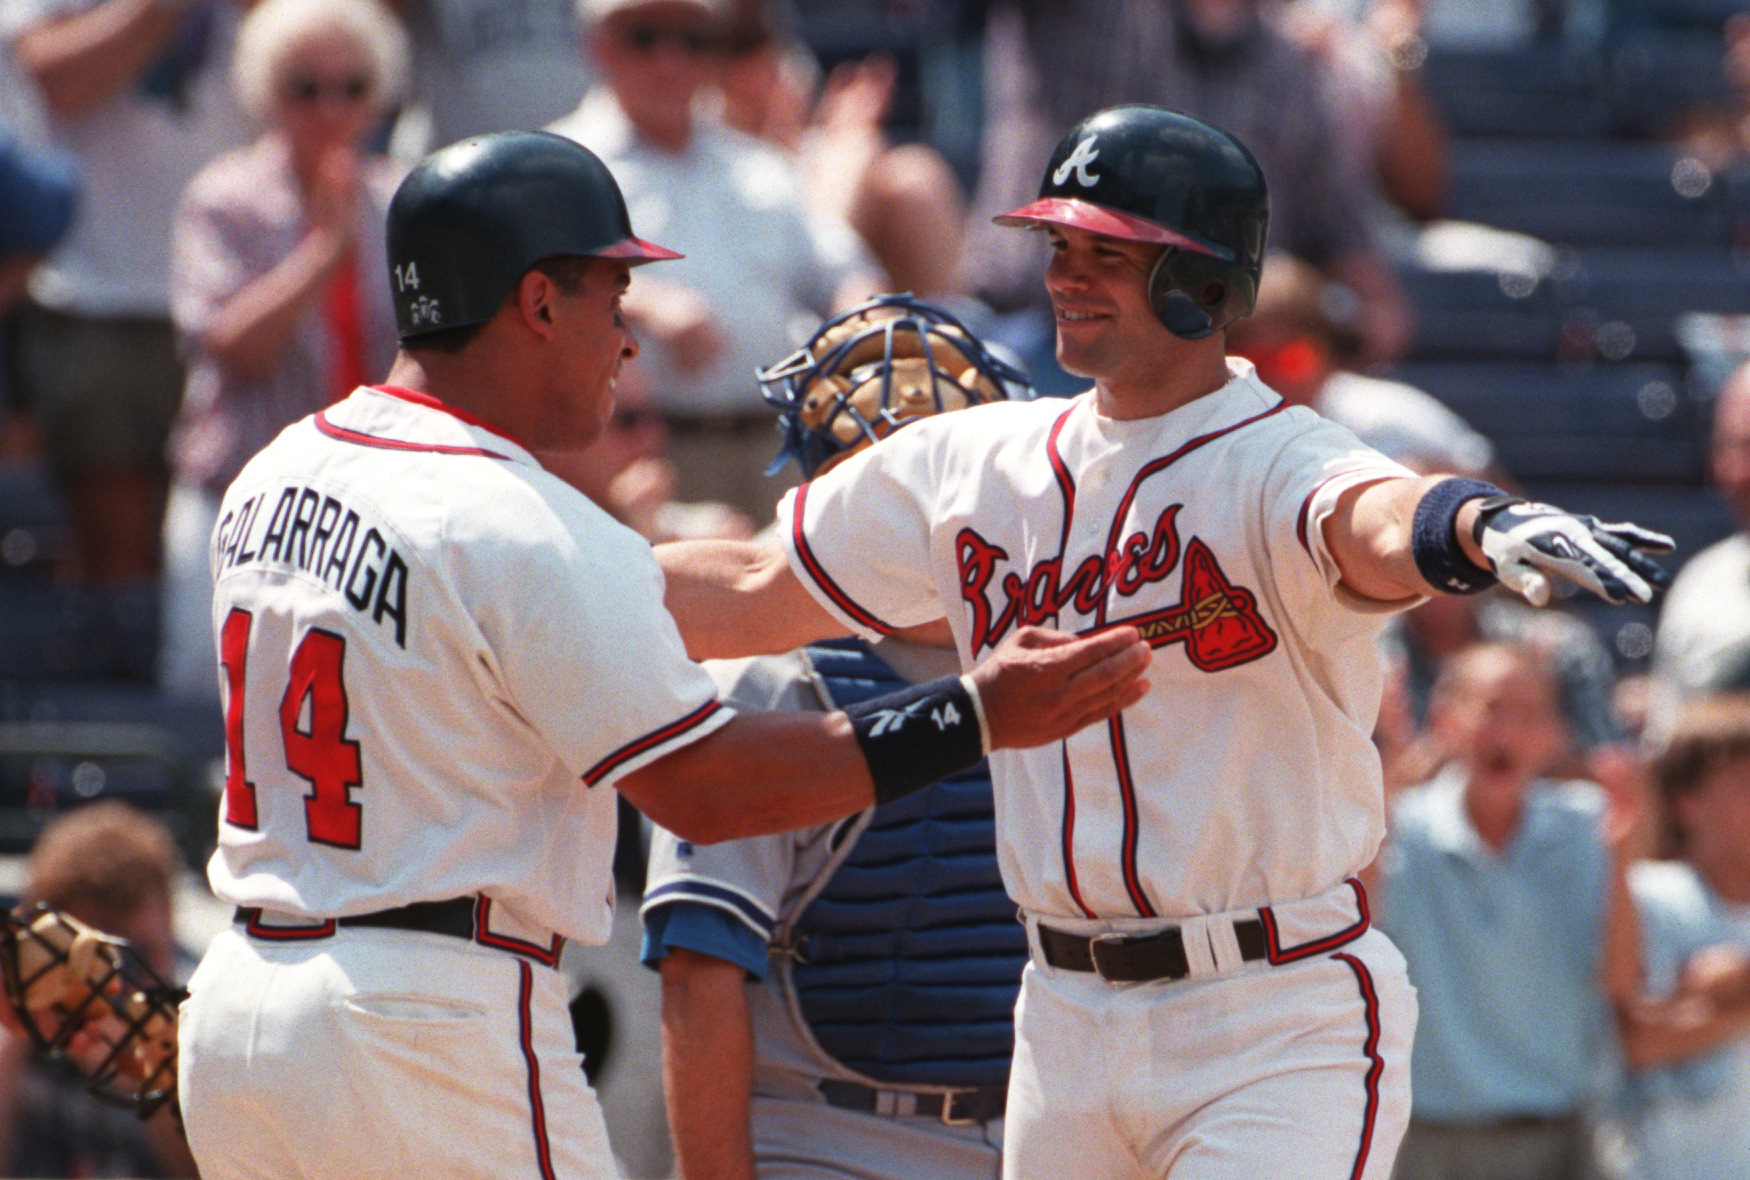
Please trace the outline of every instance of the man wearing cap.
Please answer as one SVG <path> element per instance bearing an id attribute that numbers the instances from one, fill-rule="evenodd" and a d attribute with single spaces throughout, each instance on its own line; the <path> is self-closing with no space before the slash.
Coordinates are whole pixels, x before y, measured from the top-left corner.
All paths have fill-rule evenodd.
<path id="1" fill-rule="evenodd" d="M 600 159 L 563 137 L 531 131 L 468 139 L 426 158 L 400 186 L 388 210 L 388 253 L 401 347 L 389 378 L 291 426 L 249 463 L 225 495 L 213 541 L 214 616 L 227 731 L 227 770 L 210 884 L 236 917 L 212 942 L 182 1006 L 180 1096 L 191 1148 L 206 1180 L 518 1176 L 568 1178 L 616 1176 L 599 1106 L 580 1068 L 558 957 L 565 939 L 605 943 L 612 917 L 615 790 L 677 834 L 707 842 L 828 821 L 975 765 L 987 747 L 1053 741 L 1136 700 L 1149 654 L 1132 629 L 1083 640 L 1034 628 L 976 670 L 832 713 L 737 715 L 685 653 L 660 600 L 660 573 L 645 542 L 537 464 L 532 452 L 582 448 L 600 432 L 619 368 L 639 351 L 619 312 L 631 267 L 677 256 L 634 236 L 619 189 Z"/>
<path id="2" fill-rule="evenodd" d="M 688 255 L 655 281 L 641 283 L 627 296 L 626 313 L 649 344 L 644 373 L 671 430 L 671 456 L 680 475 L 678 499 L 725 501 L 767 524 L 782 485 L 765 474 L 775 447 L 774 425 L 751 377 L 754 369 L 795 346 L 795 327 L 860 301 L 880 288 L 878 271 L 846 224 L 804 214 L 792 165 L 770 145 L 698 115 L 694 100 L 712 76 L 728 6 L 723 0 L 582 0 L 586 44 L 602 79 L 575 111 L 550 127 L 596 151 L 619 179 L 636 223 Z"/>

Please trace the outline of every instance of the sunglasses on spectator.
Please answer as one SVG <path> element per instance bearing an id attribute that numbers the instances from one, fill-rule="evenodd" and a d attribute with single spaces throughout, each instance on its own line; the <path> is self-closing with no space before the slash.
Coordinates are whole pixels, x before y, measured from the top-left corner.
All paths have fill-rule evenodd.
<path id="1" fill-rule="evenodd" d="M 327 98 L 353 103 L 363 101 L 372 91 L 371 79 L 362 75 L 354 75 L 343 78 L 324 80 L 313 75 L 299 74 L 288 79 L 284 87 L 284 95 L 295 103 L 313 105 Z"/>
<path id="2" fill-rule="evenodd" d="M 714 49 L 720 42 L 710 31 L 702 28 L 686 28 L 663 25 L 633 25 L 625 30 L 621 37 L 623 44 L 640 53 L 649 54 L 664 43 L 681 48 L 694 55 L 702 55 Z"/>

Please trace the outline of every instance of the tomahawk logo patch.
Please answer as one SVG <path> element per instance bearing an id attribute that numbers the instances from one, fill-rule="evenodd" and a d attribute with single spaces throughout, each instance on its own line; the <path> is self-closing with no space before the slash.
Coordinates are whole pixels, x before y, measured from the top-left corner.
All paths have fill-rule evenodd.
<path id="1" fill-rule="evenodd" d="M 1088 167 L 1098 159 L 1097 136 L 1090 135 L 1078 144 L 1069 156 L 1052 173 L 1052 184 L 1059 186 L 1064 185 L 1073 170 L 1078 184 L 1084 187 L 1093 187 L 1099 180 L 1098 175 L 1089 172 Z"/>
<path id="2" fill-rule="evenodd" d="M 410 310 L 413 326 L 436 325 L 442 322 L 441 311 L 438 301 L 430 297 L 422 296 L 412 303 Z"/>

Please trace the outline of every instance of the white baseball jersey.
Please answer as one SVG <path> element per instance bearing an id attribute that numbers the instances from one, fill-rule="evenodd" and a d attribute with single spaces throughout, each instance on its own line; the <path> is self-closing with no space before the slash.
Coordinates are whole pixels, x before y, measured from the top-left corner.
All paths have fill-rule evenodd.
<path id="1" fill-rule="evenodd" d="M 1287 405 L 1241 361 L 1229 360 L 1231 379 L 1221 390 L 1159 417 L 1124 422 L 1098 416 L 1090 392 L 1074 399 L 992 404 L 917 422 L 789 495 L 779 510 L 791 566 L 820 602 L 847 625 L 869 638 L 946 615 L 967 668 L 1017 626 L 1038 623 L 1077 633 L 1132 622 L 1156 650 L 1149 695 L 1118 717 L 1051 746 L 993 754 L 1003 875 L 1011 896 L 1031 913 L 1079 918 L 1182 917 L 1288 902 L 1326 892 L 1373 860 L 1384 831 L 1381 768 L 1371 738 L 1384 675 L 1375 640 L 1388 612 L 1419 602 L 1372 603 L 1346 591 L 1320 530 L 1340 492 L 1362 483 L 1412 475 L 1309 410 Z"/>
<path id="2" fill-rule="evenodd" d="M 312 918 L 338 917 L 481 892 L 520 921 L 587 942 L 604 942 L 610 930 L 616 778 L 720 727 L 730 716 L 707 673 L 690 661 L 662 599 L 662 577 L 646 543 L 541 467 L 524 447 L 481 422 L 420 394 L 378 386 L 288 427 L 246 467 L 226 494 L 213 540 L 214 616 L 226 703 L 228 774 L 210 884 L 223 901 Z"/>

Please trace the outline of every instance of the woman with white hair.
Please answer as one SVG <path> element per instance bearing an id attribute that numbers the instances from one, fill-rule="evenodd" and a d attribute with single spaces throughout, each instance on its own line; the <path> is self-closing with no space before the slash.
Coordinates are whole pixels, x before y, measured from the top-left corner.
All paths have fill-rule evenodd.
<path id="1" fill-rule="evenodd" d="M 387 372 L 396 344 L 393 309 L 384 265 L 383 219 L 402 170 L 386 158 L 365 152 L 365 143 L 403 92 L 408 71 L 406 36 L 398 20 L 376 0 L 261 0 L 240 28 L 232 78 L 240 101 L 266 128 L 258 140 L 202 169 L 187 188 L 174 230 L 171 278 L 172 312 L 191 371 L 171 448 L 176 477 L 165 524 L 165 584 L 160 683 L 167 691 L 190 700 L 216 700 L 207 551 L 222 492 L 248 459 L 286 426 Z"/>

